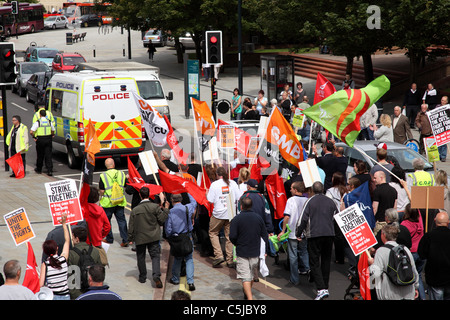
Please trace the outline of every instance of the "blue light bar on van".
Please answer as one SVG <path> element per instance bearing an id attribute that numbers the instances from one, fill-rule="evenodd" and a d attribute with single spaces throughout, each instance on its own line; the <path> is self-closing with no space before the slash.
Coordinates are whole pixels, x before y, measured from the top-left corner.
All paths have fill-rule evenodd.
<path id="1" fill-rule="evenodd" d="M 121 91 L 126 91 L 127 89 L 126 85 L 121 85 L 120 88 Z"/>
<path id="2" fill-rule="evenodd" d="M 101 87 L 99 86 L 95 86 L 94 88 L 94 92 L 100 92 L 101 91 Z"/>

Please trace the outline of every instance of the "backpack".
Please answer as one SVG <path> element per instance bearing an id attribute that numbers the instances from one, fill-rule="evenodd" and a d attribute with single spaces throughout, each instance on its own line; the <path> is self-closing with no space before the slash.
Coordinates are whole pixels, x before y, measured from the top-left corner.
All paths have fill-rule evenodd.
<path id="1" fill-rule="evenodd" d="M 411 285 L 415 282 L 416 278 L 414 270 L 410 258 L 405 249 L 404 245 L 399 245 L 395 246 L 388 244 L 383 246 L 390 249 L 388 265 L 385 272 L 392 283 L 398 286 L 404 286 Z"/>
<path id="2" fill-rule="evenodd" d="M 119 205 L 123 202 L 124 196 L 123 188 L 121 187 L 117 181 L 117 177 L 118 173 L 117 172 L 113 179 L 113 183 L 111 192 L 110 201 L 113 206 Z"/>
<path id="3" fill-rule="evenodd" d="M 88 250 L 84 249 L 81 251 L 77 248 L 76 247 L 72 248 L 79 256 L 78 266 L 80 269 L 81 291 L 83 292 L 87 291 L 88 287 L 89 287 L 88 274 L 89 267 L 95 265 L 95 262 L 91 255 L 91 254 L 93 250 L 93 246 L 91 245 Z"/>

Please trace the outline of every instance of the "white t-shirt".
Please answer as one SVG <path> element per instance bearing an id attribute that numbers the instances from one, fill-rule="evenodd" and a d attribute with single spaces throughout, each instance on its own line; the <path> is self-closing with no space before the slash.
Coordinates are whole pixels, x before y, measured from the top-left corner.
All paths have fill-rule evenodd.
<path id="1" fill-rule="evenodd" d="M 236 214 L 236 203 L 239 199 L 241 194 L 238 186 L 236 182 L 232 180 L 229 181 L 229 185 L 227 185 L 223 179 L 218 179 L 212 183 L 209 189 L 207 196 L 208 201 L 214 204 L 214 208 L 212 214 L 215 218 L 220 219 L 232 219 Z M 231 203 L 231 209 L 229 207 Z"/>
<path id="2" fill-rule="evenodd" d="M 284 215 L 288 215 L 290 217 L 288 223 L 289 227 L 291 230 L 291 232 L 288 237 L 290 239 L 296 239 L 296 235 L 295 235 L 297 223 L 301 216 L 302 210 L 303 212 L 303 207 L 307 200 L 309 200 L 305 197 L 297 196 L 291 196 L 287 201 L 284 213 Z"/>
<path id="3" fill-rule="evenodd" d="M 388 184 L 390 185 L 390 186 L 396 189 L 398 195 L 397 198 L 397 211 L 405 211 L 405 208 L 408 203 L 410 203 L 410 201 L 408 197 L 405 189 L 400 186 L 400 184 L 392 182 Z"/>

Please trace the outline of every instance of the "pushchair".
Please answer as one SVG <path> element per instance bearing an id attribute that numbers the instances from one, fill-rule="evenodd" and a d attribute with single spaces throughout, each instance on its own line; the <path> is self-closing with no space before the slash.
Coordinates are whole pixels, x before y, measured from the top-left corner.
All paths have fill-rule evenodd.
<path id="1" fill-rule="evenodd" d="M 351 267 L 349 270 L 348 279 L 350 280 L 350 284 L 345 291 L 344 300 L 364 300 L 361 296 L 360 289 L 360 284 L 358 271 L 356 267 Z"/>

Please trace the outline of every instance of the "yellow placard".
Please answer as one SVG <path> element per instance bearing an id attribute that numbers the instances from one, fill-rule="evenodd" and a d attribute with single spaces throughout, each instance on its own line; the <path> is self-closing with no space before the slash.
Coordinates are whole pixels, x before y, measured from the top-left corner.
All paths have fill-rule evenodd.
<path id="1" fill-rule="evenodd" d="M 235 148 L 236 144 L 235 135 L 235 130 L 233 126 L 220 126 L 220 147 L 223 148 Z"/>

